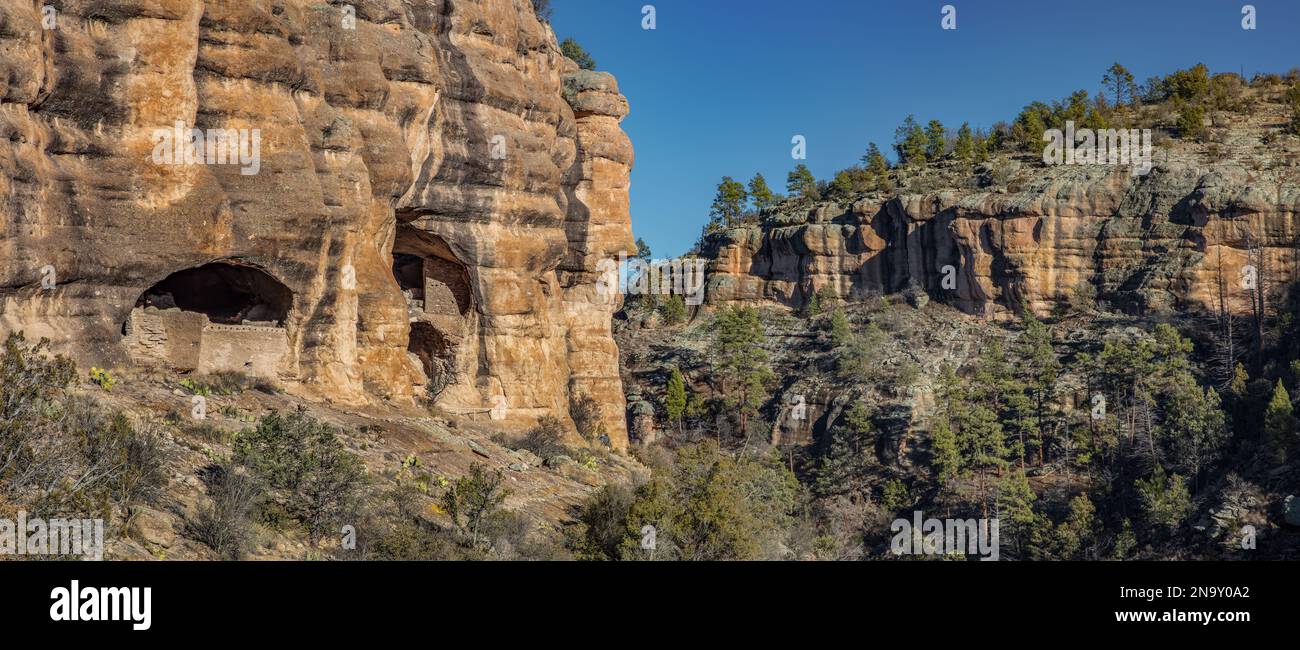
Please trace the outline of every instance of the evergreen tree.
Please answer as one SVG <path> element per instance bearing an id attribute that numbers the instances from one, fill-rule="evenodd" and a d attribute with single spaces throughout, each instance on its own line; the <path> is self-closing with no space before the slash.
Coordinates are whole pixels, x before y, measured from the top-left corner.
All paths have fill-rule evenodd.
<path id="1" fill-rule="evenodd" d="M 1112 559 L 1119 560 L 1126 559 L 1136 546 L 1137 542 L 1131 521 L 1126 517 L 1122 522 L 1121 529 L 1114 539 L 1111 553 Z"/>
<path id="2" fill-rule="evenodd" d="M 864 165 L 873 190 L 878 191 L 888 191 L 891 185 L 889 174 L 890 170 L 889 163 L 877 146 L 875 142 L 871 142 L 866 153 L 862 159 Z"/>
<path id="3" fill-rule="evenodd" d="M 829 321 L 830 337 L 833 345 L 838 348 L 846 344 L 851 336 L 851 325 L 847 316 L 843 310 L 837 308 L 831 312 Z"/>
<path id="4" fill-rule="evenodd" d="M 1150 479 L 1139 479 L 1133 484 L 1139 496 L 1148 525 L 1153 529 L 1166 529 L 1173 530 L 1179 527 L 1191 509 L 1191 502 L 1185 479 L 1176 474 L 1167 477 L 1165 470 L 1158 464 Z"/>
<path id="5" fill-rule="evenodd" d="M 932 460 L 936 474 L 941 484 L 947 484 L 959 477 L 962 469 L 962 457 L 956 434 L 946 419 L 940 419 L 935 422 L 932 431 Z"/>
<path id="6" fill-rule="evenodd" d="M 1296 427 L 1295 419 L 1293 415 L 1293 403 L 1281 380 L 1278 380 L 1264 415 L 1264 427 L 1265 437 L 1278 457 L 1284 457 L 1286 451 L 1291 445 L 1295 437 Z"/>
<path id="7" fill-rule="evenodd" d="M 732 406 L 738 408 L 742 435 L 747 433 L 748 418 L 756 414 L 767 398 L 767 386 L 776 378 L 768 364 L 769 356 L 762 346 L 765 341 L 762 324 L 757 311 L 751 307 L 730 307 L 719 311 L 714 326 L 714 351 L 715 367 L 723 381 L 723 390 Z"/>
<path id="8" fill-rule="evenodd" d="M 714 222 L 728 228 L 734 227 L 740 223 L 748 196 L 744 186 L 730 177 L 726 175 L 719 184 L 710 214 Z"/>
<path id="9" fill-rule="evenodd" d="M 875 323 L 868 323 L 859 333 L 850 336 L 843 350 L 836 359 L 838 376 L 843 380 L 865 383 L 871 383 L 880 377 L 879 363 L 880 359 L 880 348 L 886 336 Z"/>
<path id="10" fill-rule="evenodd" d="M 1205 133 L 1204 121 L 1206 113 L 1202 107 L 1192 104 L 1186 104 L 1180 110 L 1177 124 L 1179 131 L 1179 138 L 1187 140 L 1199 140 Z"/>
<path id="11" fill-rule="evenodd" d="M 1161 402 L 1165 414 L 1161 426 L 1161 436 L 1170 448 L 1175 468 L 1181 470 L 1197 484 L 1203 471 L 1218 460 L 1230 436 L 1225 416 L 1218 393 L 1211 389 L 1202 389 L 1189 371 L 1177 375 L 1171 382 Z"/>
<path id="12" fill-rule="evenodd" d="M 998 483 L 996 509 L 1001 527 L 1000 534 L 1011 542 L 1011 548 L 1016 557 L 1023 559 L 1033 559 L 1032 556 L 1043 543 L 1045 520 L 1033 511 L 1033 506 L 1036 496 L 1023 471 L 1014 471 L 1002 478 Z"/>
<path id="13" fill-rule="evenodd" d="M 637 238 L 635 242 L 636 248 L 636 257 L 643 260 L 650 260 L 652 257 L 652 253 L 648 244 L 642 238 Z"/>
<path id="14" fill-rule="evenodd" d="M 1104 87 L 1110 91 L 1112 99 L 1117 107 L 1127 102 L 1136 106 L 1138 99 L 1138 91 L 1132 74 L 1117 61 L 1107 71 L 1102 80 Z"/>
<path id="15" fill-rule="evenodd" d="M 926 141 L 926 158 L 929 160 L 938 160 L 945 155 L 947 133 L 943 124 L 938 120 L 931 120 L 928 124 L 925 131 Z"/>
<path id="16" fill-rule="evenodd" d="M 975 160 L 976 156 L 976 144 L 974 135 L 968 123 L 963 123 L 959 129 L 954 146 L 954 153 L 958 159 L 964 162 L 971 162 Z"/>
<path id="17" fill-rule="evenodd" d="M 1235 397 L 1240 399 L 1245 397 L 1247 393 L 1247 388 L 1250 381 L 1249 375 L 1243 364 L 1238 362 L 1235 367 L 1233 377 L 1229 387 L 1229 393 Z"/>
<path id="18" fill-rule="evenodd" d="M 816 200 L 819 196 L 816 179 L 806 165 L 798 164 L 794 170 L 787 177 L 787 193 L 792 196 Z"/>
<path id="19" fill-rule="evenodd" d="M 1048 406 L 1054 395 L 1059 374 L 1062 367 L 1052 345 L 1051 333 L 1043 323 L 1026 310 L 1022 316 L 1023 331 L 1018 340 L 1018 354 L 1021 370 L 1032 402 L 1035 421 L 1033 429 L 1036 434 L 1034 441 L 1037 451 L 1038 465 L 1045 463 L 1046 440 L 1042 436 L 1048 429 Z"/>
<path id="20" fill-rule="evenodd" d="M 1068 516 L 1053 532 L 1056 558 L 1063 560 L 1097 560 L 1097 540 L 1099 529 L 1095 506 L 1086 495 L 1080 495 L 1070 499 Z"/>
<path id="21" fill-rule="evenodd" d="M 580 69 L 589 70 L 595 70 L 597 63 L 585 50 L 585 49 L 572 38 L 566 38 L 560 45 L 562 54 L 579 65 Z"/>
<path id="22" fill-rule="evenodd" d="M 751 200 L 756 211 L 761 211 L 774 203 L 775 197 L 762 174 L 758 173 L 749 181 L 748 188 L 748 193 Z"/>
<path id="23" fill-rule="evenodd" d="M 1011 138 L 1019 149 L 1029 151 L 1041 149 L 1043 145 L 1043 136 L 1048 127 L 1048 123 L 1051 118 L 1051 109 L 1041 102 L 1034 102 L 1024 108 L 1013 124 L 1011 130 Z"/>
<path id="24" fill-rule="evenodd" d="M 666 388 L 665 407 L 669 420 L 676 422 L 680 433 L 682 429 L 682 417 L 685 411 L 688 400 L 684 378 L 679 368 L 673 367 Z"/>
<path id="25" fill-rule="evenodd" d="M 684 321 L 687 316 L 686 306 L 684 297 L 680 294 L 672 294 L 665 299 L 659 307 L 659 312 L 666 325 L 676 325 Z"/>
<path id="26" fill-rule="evenodd" d="M 896 130 L 895 137 L 895 148 L 900 164 L 905 165 L 924 165 L 928 141 L 925 131 L 910 114 Z"/>

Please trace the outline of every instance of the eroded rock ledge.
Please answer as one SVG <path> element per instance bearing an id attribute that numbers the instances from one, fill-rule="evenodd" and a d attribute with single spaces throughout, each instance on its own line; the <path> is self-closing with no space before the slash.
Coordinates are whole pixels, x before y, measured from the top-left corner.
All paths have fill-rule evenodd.
<path id="1" fill-rule="evenodd" d="M 525 426 L 546 414 L 567 418 L 570 397 L 586 393 L 601 403 L 613 447 L 626 446 L 623 399 L 609 317 L 618 306 L 596 297 L 595 260 L 633 250 L 627 206 L 632 147 L 618 125 L 629 109 L 610 75 L 582 71 L 560 54 L 551 27 L 538 21 L 528 0 L 359 0 L 351 24 L 347 5 L 305 0 L 66 0 L 54 29 L 43 29 L 39 2 L 5 2 L 0 15 L 0 328 L 49 337 L 84 363 L 158 362 L 189 371 L 241 367 L 274 374 L 295 390 L 348 404 L 380 397 L 410 399 L 432 384 L 441 407 L 486 417 L 494 406 L 512 425 Z M 157 165 L 154 132 L 179 123 L 199 129 L 255 129 L 261 134 L 260 171 L 245 176 L 237 165 Z M 269 342 L 241 346 L 232 325 L 247 325 Z M 169 327 L 185 313 L 201 313 L 207 321 Z"/>
<path id="2" fill-rule="evenodd" d="M 1277 286 L 1296 278 L 1300 232 L 1300 168 L 1295 167 L 1295 139 L 1268 141 L 1258 124 L 1244 124 L 1229 131 L 1217 157 L 1192 147 L 1158 153 L 1155 168 L 1146 176 L 1131 176 L 1127 167 L 1051 167 L 1013 162 L 1010 180 L 984 187 L 969 186 L 869 195 L 849 205 L 820 204 L 766 215 L 762 224 L 730 230 L 707 238 L 703 252 L 710 259 L 708 297 L 714 303 L 776 301 L 796 308 L 823 287 L 852 300 L 911 290 L 925 293 L 972 314 L 996 318 L 1017 316 L 1023 307 L 1044 316 L 1085 287 L 1114 307 L 1134 314 L 1217 309 L 1219 278 L 1224 279 L 1229 310 L 1248 313 L 1250 294 L 1242 285 L 1244 266 L 1255 267 L 1258 280 Z"/>

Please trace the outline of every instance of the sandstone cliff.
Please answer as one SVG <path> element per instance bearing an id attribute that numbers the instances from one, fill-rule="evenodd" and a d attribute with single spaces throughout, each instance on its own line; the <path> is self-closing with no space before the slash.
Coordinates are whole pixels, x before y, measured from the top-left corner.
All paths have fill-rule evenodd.
<path id="1" fill-rule="evenodd" d="M 180 370 L 239 370 L 274 375 L 292 391 L 345 403 L 433 394 L 442 408 L 523 427 L 545 414 L 566 418 L 571 397 L 590 395 L 600 403 L 613 448 L 627 444 L 617 354 L 610 332 L 611 305 L 595 298 L 595 259 L 632 249 L 627 197 L 632 148 L 618 124 L 629 108 L 610 75 L 582 71 L 560 54 L 552 29 L 537 19 L 528 0 L 362 0 L 349 4 L 283 0 L 64 0 L 51 18 L 39 1 L 5 0 L 0 11 L 0 328 L 50 338 L 83 364 L 159 363 Z M 160 128 L 242 136 L 245 152 L 261 148 L 258 164 L 159 164 Z"/>
<path id="2" fill-rule="evenodd" d="M 849 299 L 913 290 L 925 292 L 968 313 L 996 317 L 1015 315 L 1024 307 L 1044 316 L 1083 289 L 1117 309 L 1134 313 L 1217 309 L 1218 283 L 1222 276 L 1229 308 L 1240 313 L 1251 309 L 1242 269 L 1251 265 L 1254 279 L 1273 288 L 1296 277 L 1300 203 L 1300 141 L 1280 134 L 1285 119 L 1281 105 L 1264 103 L 1251 116 L 1235 115 L 1213 128 L 1207 143 L 1167 141 L 1157 148 L 1149 175 L 1131 175 L 1129 166 L 1046 166 L 1028 156 L 1000 160 L 972 169 L 951 162 L 910 179 L 896 192 L 867 194 L 842 203 L 789 201 L 763 215 L 763 222 L 707 237 L 702 252 L 710 259 L 709 301 L 776 302 L 797 307 L 822 288 Z"/>

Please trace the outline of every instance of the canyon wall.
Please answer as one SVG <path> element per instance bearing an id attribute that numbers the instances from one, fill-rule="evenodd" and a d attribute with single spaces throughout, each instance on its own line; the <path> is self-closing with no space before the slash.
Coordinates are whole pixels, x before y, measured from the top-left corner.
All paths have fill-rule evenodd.
<path id="1" fill-rule="evenodd" d="M 611 447 L 626 447 L 624 404 L 609 320 L 618 305 L 595 295 L 596 260 L 634 250 L 627 208 L 632 146 L 618 125 L 629 109 L 611 75 L 581 70 L 560 54 L 552 28 L 537 19 L 528 0 L 360 0 L 349 4 L 306 0 L 63 0 L 51 16 L 35 0 L 4 0 L 0 9 L 0 328 L 49 338 L 85 365 L 131 362 L 128 324 L 134 310 L 205 311 L 218 322 L 282 328 L 289 344 L 274 373 L 291 390 L 352 405 L 378 398 L 409 399 L 430 390 L 444 409 L 523 428 L 546 414 L 566 419 L 571 398 L 589 394 L 600 403 Z M 246 152 L 260 151 L 256 164 L 233 164 L 199 148 L 198 165 L 170 155 L 160 130 L 175 129 L 183 142 L 191 128 L 238 137 Z M 398 264 L 415 265 L 414 284 L 405 286 L 394 275 Z M 238 286 L 212 283 L 239 276 Z"/>
<path id="2" fill-rule="evenodd" d="M 1271 146 L 1272 162 L 1255 160 L 1245 152 L 1258 146 L 1258 137 L 1237 154 L 1211 160 L 1202 155 L 1165 154 L 1145 177 L 1130 175 L 1128 167 L 1045 167 L 1029 163 L 1006 184 L 867 196 L 847 208 L 829 203 L 765 215 L 764 224 L 724 231 L 705 242 L 704 254 L 710 258 L 709 300 L 714 303 L 776 301 L 796 308 L 822 289 L 853 300 L 906 291 L 923 292 L 969 313 L 995 318 L 1017 316 L 1023 308 L 1044 316 L 1081 291 L 1091 291 L 1113 308 L 1134 313 L 1217 309 L 1220 277 L 1230 310 L 1247 313 L 1252 280 L 1272 290 L 1296 278 L 1300 233 L 1300 170 L 1292 163 L 1277 164 L 1279 147 Z"/>

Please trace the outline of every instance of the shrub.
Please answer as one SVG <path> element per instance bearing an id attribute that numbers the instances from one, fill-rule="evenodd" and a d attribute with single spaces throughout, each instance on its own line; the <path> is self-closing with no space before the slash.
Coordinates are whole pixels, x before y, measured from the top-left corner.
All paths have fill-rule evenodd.
<path id="1" fill-rule="evenodd" d="M 108 370 L 103 369 L 96 367 L 92 367 L 90 371 L 90 380 L 105 391 L 109 391 L 115 386 L 116 381 Z"/>
<path id="2" fill-rule="evenodd" d="M 596 62 L 585 50 L 585 49 L 572 38 L 566 38 L 560 45 L 561 51 L 563 55 L 576 63 L 581 69 L 588 70 L 594 70 L 596 67 Z"/>
<path id="3" fill-rule="evenodd" d="M 608 444 L 607 431 L 601 419 L 602 413 L 599 403 L 589 395 L 581 395 L 571 400 L 570 407 L 570 415 L 574 422 L 578 432 L 583 438 L 589 441 L 600 441 Z"/>
<path id="4" fill-rule="evenodd" d="M 679 324 L 685 320 L 687 315 L 685 300 L 683 296 L 679 294 L 672 294 L 659 307 L 660 314 L 665 324 L 670 325 L 674 325 Z"/>
<path id="5" fill-rule="evenodd" d="M 1205 112 L 1201 107 L 1189 104 L 1182 107 L 1179 113 L 1177 124 L 1179 131 L 1179 135 L 1182 139 L 1191 140 L 1199 140 L 1204 134 L 1205 129 L 1204 124 Z"/>
<path id="6" fill-rule="evenodd" d="M 470 548 L 479 548 L 484 539 L 484 525 L 493 515 L 499 511 L 510 493 L 502 487 L 503 477 L 499 469 L 490 473 L 477 463 L 471 466 L 469 475 L 456 480 L 443 495 L 442 506 L 459 530 L 467 537 Z"/>
<path id="7" fill-rule="evenodd" d="M 616 560 L 620 558 L 620 548 L 629 534 L 627 521 L 634 496 L 631 490 L 621 485 L 609 484 L 591 496 L 581 508 L 578 517 L 578 525 L 571 529 L 571 536 L 568 543 L 580 560 Z"/>
<path id="8" fill-rule="evenodd" d="M 166 467 L 169 457 L 153 424 L 133 425 L 123 414 L 117 413 L 104 427 L 85 431 L 81 439 L 83 455 L 90 474 L 99 476 L 102 483 L 114 500 L 124 508 L 139 502 L 149 503 L 157 500 L 168 482 Z"/>
<path id="9" fill-rule="evenodd" d="M 44 453 L 38 453 L 38 442 L 50 432 L 53 414 L 51 407 L 75 377 L 75 365 L 63 356 L 50 357 L 47 353 L 50 341 L 43 339 L 35 345 L 28 344 L 22 333 L 11 333 L 6 339 L 0 359 L 0 484 L 12 489 L 19 489 L 46 472 L 51 459 Z"/>
<path id="10" fill-rule="evenodd" d="M 220 371 L 206 375 L 199 380 L 200 384 L 207 387 L 209 391 L 218 395 L 230 396 L 244 392 L 254 382 L 251 378 L 242 372 L 232 371 Z"/>
<path id="11" fill-rule="evenodd" d="M 203 476 L 211 502 L 200 507 L 194 521 L 190 526 L 190 533 L 194 538 L 210 547 L 225 559 L 240 560 L 246 553 L 253 539 L 253 518 L 264 496 L 264 488 L 260 481 L 242 466 L 227 459 L 204 469 Z"/>
<path id="12" fill-rule="evenodd" d="M 355 503 L 358 488 L 363 479 L 364 467 L 358 458 L 345 450 L 334 429 L 298 413 L 287 416 L 274 413 L 263 418 L 256 429 L 247 429 L 239 433 L 234 442 L 235 458 L 248 466 L 271 487 L 285 492 L 284 503 L 286 511 L 304 525 L 313 544 L 319 540 L 324 532 L 336 526 Z"/>
<path id="13" fill-rule="evenodd" d="M 564 444 L 564 424 L 559 420 L 550 416 L 545 416 L 539 420 L 538 424 L 527 433 L 520 444 L 520 448 L 527 450 L 543 459 L 566 452 L 566 448 Z"/>

